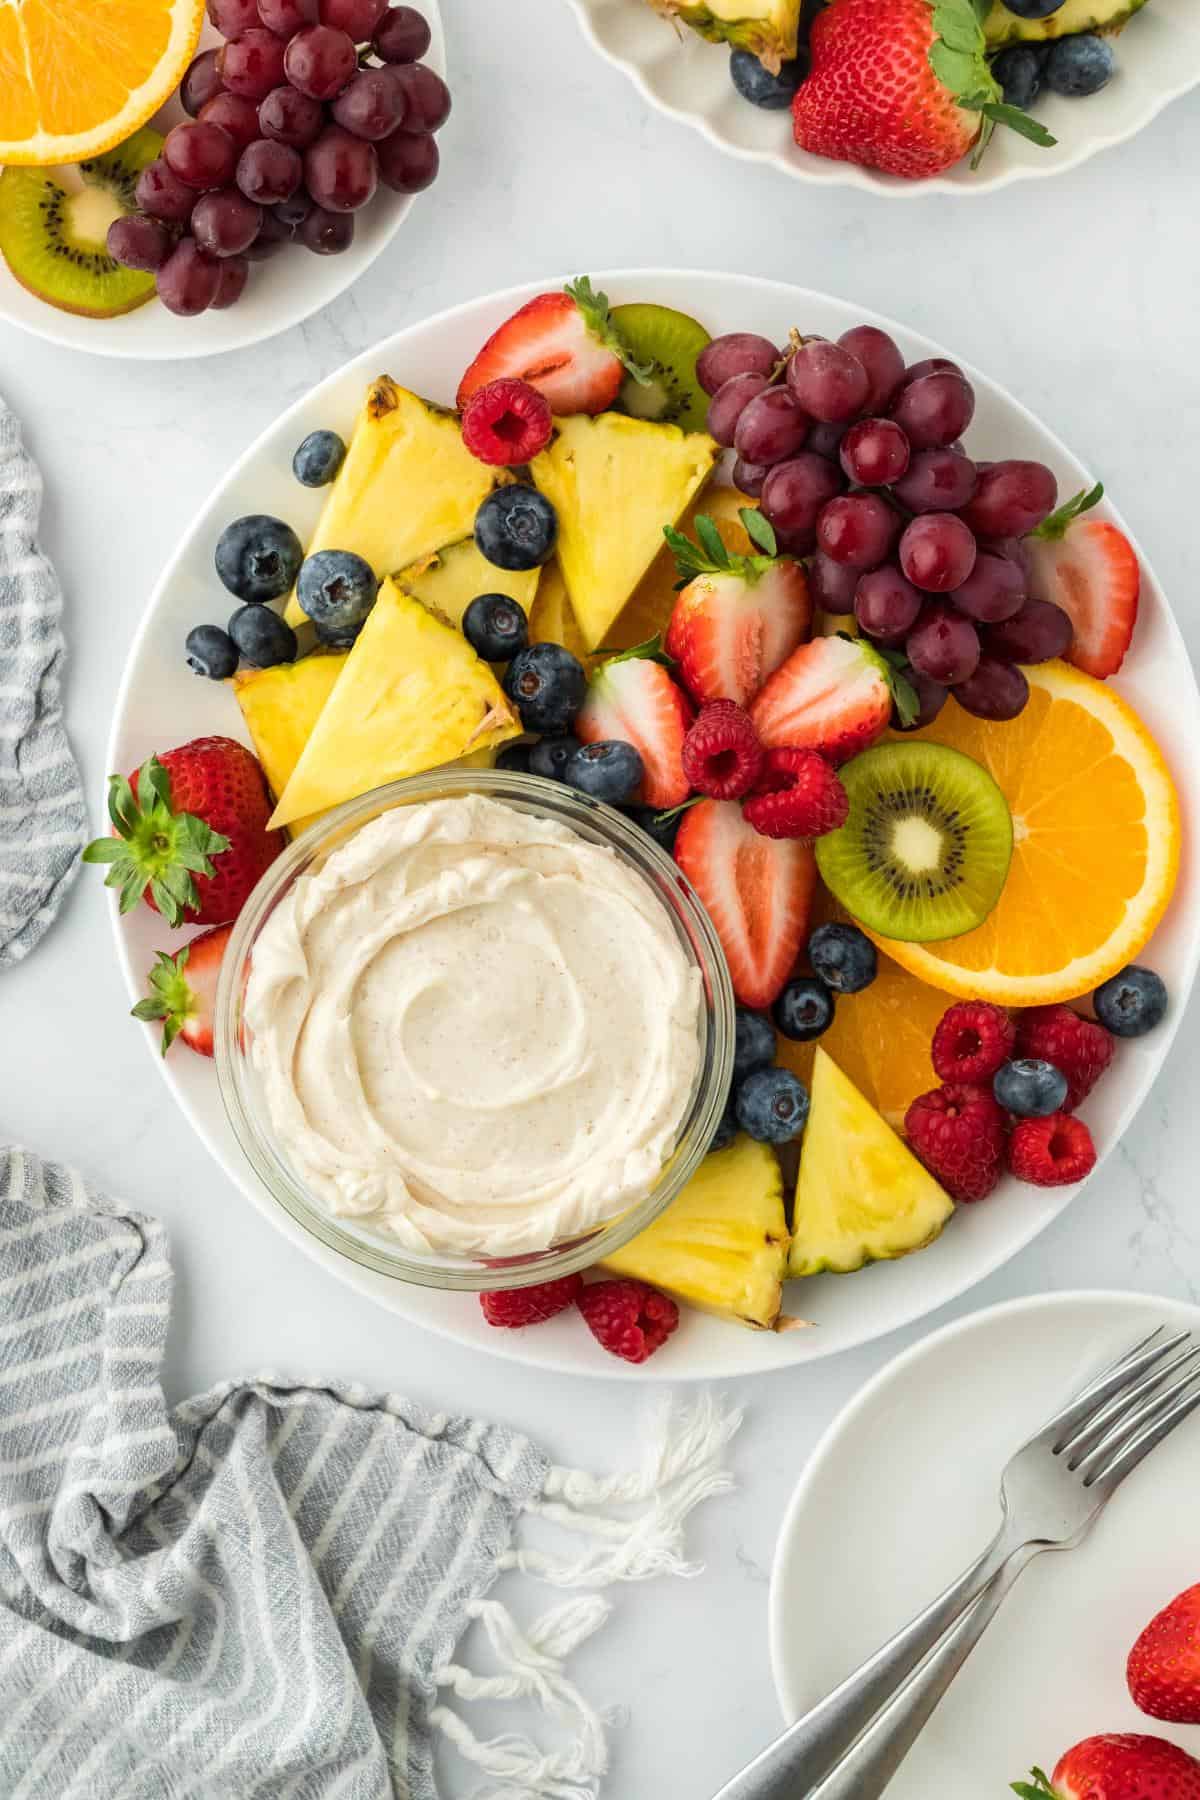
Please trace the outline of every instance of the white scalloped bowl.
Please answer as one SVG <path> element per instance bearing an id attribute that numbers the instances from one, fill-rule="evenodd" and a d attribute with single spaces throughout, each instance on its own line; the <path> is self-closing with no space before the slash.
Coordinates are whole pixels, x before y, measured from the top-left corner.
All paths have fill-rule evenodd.
<path id="1" fill-rule="evenodd" d="M 646 0 L 569 0 L 591 45 L 607 60 L 625 72 L 652 107 L 700 131 L 712 144 L 734 156 L 773 167 L 798 180 L 903 198 L 939 193 L 960 196 L 997 191 L 1016 182 L 1055 175 L 1082 164 L 1098 152 L 1133 138 L 1171 101 L 1200 84 L 1200 7 L 1195 0 L 1151 0 L 1119 39 L 1119 73 L 1099 95 L 1074 101 L 1050 95 L 1039 99 L 1035 115 L 1059 141 L 1054 149 L 1040 149 L 1008 130 L 997 130 L 980 170 L 972 171 L 966 159 L 946 175 L 922 181 L 907 181 L 803 151 L 792 142 L 789 114 L 758 109 L 735 92 L 728 74 L 728 52 L 657 14 Z"/>

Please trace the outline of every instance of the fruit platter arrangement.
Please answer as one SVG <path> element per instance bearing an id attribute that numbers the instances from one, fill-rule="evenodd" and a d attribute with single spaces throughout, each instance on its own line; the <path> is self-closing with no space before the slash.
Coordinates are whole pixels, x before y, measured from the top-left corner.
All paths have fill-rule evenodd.
<path id="1" fill-rule="evenodd" d="M 875 1270 L 851 1302 L 835 1277 L 888 1263 L 913 1305 L 950 1297 L 931 1270 L 944 1244 L 980 1274 L 971 1219 L 1008 1214 L 988 1255 L 1008 1255 L 1090 1171 L 1141 1093 L 1195 966 L 1194 926 L 1159 932 L 1180 871 L 1181 810 L 1166 752 L 1128 696 L 1140 638 L 1172 630 L 1159 601 L 1146 616 L 1139 555 L 1092 482 L 1065 493 L 1047 462 L 973 444 L 977 383 L 946 356 L 909 355 L 876 323 L 816 332 L 799 291 L 737 284 L 742 306 L 796 306 L 792 329 L 709 333 L 702 302 L 717 277 L 697 281 L 696 312 L 636 296 L 615 305 L 586 278 L 537 293 L 503 317 L 481 304 L 448 317 L 423 356 L 338 379 L 343 401 L 323 413 L 320 393 L 225 485 L 151 609 L 118 709 L 108 834 L 88 849 L 119 896 L 121 951 L 170 1080 L 204 1130 L 227 1151 L 212 1071 L 214 993 L 233 922 L 274 859 L 344 802 L 445 765 L 514 771 L 619 812 L 671 859 L 712 920 L 738 1007 L 725 1113 L 694 1176 L 650 1226 L 588 1274 L 489 1294 L 388 1296 L 452 1333 L 487 1334 L 518 1354 L 586 1361 L 587 1334 L 632 1365 L 667 1343 L 685 1376 L 689 1334 L 704 1329 L 708 1374 L 730 1340 L 835 1348 L 848 1306 L 860 1338 L 900 1322 Z M 449 394 L 401 385 L 430 368 L 454 374 Z"/>

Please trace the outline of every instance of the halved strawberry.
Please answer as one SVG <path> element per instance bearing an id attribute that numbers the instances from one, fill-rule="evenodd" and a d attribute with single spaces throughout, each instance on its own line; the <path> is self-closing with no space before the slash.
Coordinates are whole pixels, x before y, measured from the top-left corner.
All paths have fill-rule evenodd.
<path id="1" fill-rule="evenodd" d="M 702 800 L 683 813 L 674 850 L 675 860 L 696 891 L 709 914 L 725 954 L 736 998 L 744 1005 L 763 1009 L 771 1004 L 787 982 L 806 937 L 817 876 L 811 847 L 795 839 L 773 839 L 760 835 L 745 819 L 737 802 Z"/>
<path id="2" fill-rule="evenodd" d="M 835 636 L 818 638 L 799 647 L 769 679 L 749 710 L 763 747 L 812 748 L 836 763 L 847 759 L 873 744 L 888 727 L 894 699 L 903 722 L 916 715 L 916 697 L 909 683 L 865 640 Z"/>
<path id="3" fill-rule="evenodd" d="M 1117 672 L 1129 647 L 1137 618 L 1140 590 L 1140 569 L 1135 551 L 1123 533 L 1108 520 L 1081 517 L 1103 498 L 1102 484 L 1076 496 L 1048 518 L 1025 542 L 1030 564 L 1030 594 L 1057 605 L 1071 617 L 1075 639 L 1064 659 L 1101 680 Z"/>
<path id="4" fill-rule="evenodd" d="M 627 372 L 643 379 L 646 373 L 634 362 L 611 319 L 606 294 L 594 292 L 587 277 L 581 277 L 560 292 L 545 292 L 526 303 L 491 335 L 460 381 L 456 403 L 460 410 L 481 386 L 501 378 L 519 378 L 542 393 L 557 415 L 601 412 L 612 404 Z"/>
<path id="5" fill-rule="evenodd" d="M 642 804 L 659 809 L 673 808 L 687 799 L 692 789 L 682 766 L 683 740 L 692 720 L 692 707 L 660 659 L 658 639 L 604 662 L 590 681 L 583 706 L 574 723 L 574 734 L 585 744 L 616 739 L 631 743 L 642 756 L 645 776 L 636 796 Z"/>
<path id="6" fill-rule="evenodd" d="M 143 1021 L 163 1021 L 162 1052 L 164 1056 L 178 1036 L 196 1053 L 211 1057 L 214 1053 L 213 1025 L 219 969 L 233 927 L 227 924 L 197 936 L 174 955 L 159 951 L 157 962 L 149 973 L 150 994 L 134 1006 L 131 1015 Z"/>
<path id="7" fill-rule="evenodd" d="M 747 707 L 767 679 L 809 634 L 813 611 L 804 570 L 794 559 L 776 556 L 775 532 L 760 512 L 747 507 L 740 515 L 752 540 L 761 547 L 763 555 L 744 555 L 728 551 L 713 521 L 702 515 L 695 520 L 699 546 L 670 527 L 664 532 L 674 553 L 681 578 L 687 581 L 676 602 L 665 641 L 666 652 L 678 661 L 682 680 L 699 703 L 725 698 Z"/>

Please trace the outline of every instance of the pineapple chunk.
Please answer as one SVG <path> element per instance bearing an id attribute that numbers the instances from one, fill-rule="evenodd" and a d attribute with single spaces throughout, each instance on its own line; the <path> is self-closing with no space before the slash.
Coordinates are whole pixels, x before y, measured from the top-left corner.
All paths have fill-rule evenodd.
<path id="1" fill-rule="evenodd" d="M 778 73 L 782 62 L 796 57 L 801 0 L 687 0 L 650 0 L 656 9 L 670 17 L 679 19 L 707 40 L 750 51 L 773 73 Z"/>
<path id="2" fill-rule="evenodd" d="M 520 734 L 521 726 L 489 666 L 480 660 L 458 631 L 434 617 L 390 580 L 386 580 L 269 822 L 274 826 L 285 825 L 391 782 L 497 746 Z"/>
<path id="3" fill-rule="evenodd" d="M 457 415 L 433 405 L 384 376 L 372 384 L 343 463 L 332 486 L 307 552 L 337 548 L 359 553 L 382 578 L 472 534 L 476 510 L 502 476 L 473 457 L 463 444 Z M 293 591 L 284 615 L 294 628 L 306 619 Z"/>
<path id="4" fill-rule="evenodd" d="M 789 1276 L 802 1277 L 823 1271 L 852 1272 L 872 1261 L 893 1259 L 928 1246 L 938 1235 L 955 1208 L 952 1200 L 820 1046 L 815 1052 L 810 1115 L 803 1141 L 795 1200 Z"/>
<path id="5" fill-rule="evenodd" d="M 512 572 L 502 570 L 483 557 L 471 536 L 446 546 L 400 572 L 396 578 L 399 586 L 456 627 L 461 628 L 463 614 L 473 599 L 482 594 L 502 593 L 517 601 L 528 615 L 533 606 L 539 583 L 540 569 Z"/>
<path id="6" fill-rule="evenodd" d="M 1001 0 L 995 0 L 983 26 L 990 51 L 1014 41 L 1045 41 L 1082 32 L 1118 33 L 1146 0 L 1066 0 L 1056 12 L 1041 18 L 1021 18 Z"/>
<path id="7" fill-rule="evenodd" d="M 281 796 L 347 659 L 348 652 L 318 652 L 296 662 L 279 664 L 269 668 L 248 670 L 234 676 L 231 684 L 273 796 Z M 291 822 L 289 835 L 296 836 L 315 820 L 312 815 Z"/>
<path id="8" fill-rule="evenodd" d="M 708 1155 L 676 1199 L 646 1230 L 606 1259 L 603 1266 L 614 1274 L 648 1282 L 687 1304 L 757 1329 L 775 1329 L 779 1318 L 789 1245 L 780 1166 L 772 1149 L 741 1134 L 730 1147 Z"/>
<path id="9" fill-rule="evenodd" d="M 649 422 L 610 412 L 594 416 L 578 415 L 557 420 L 554 438 L 530 465 L 536 484 L 554 504 L 558 517 L 557 555 L 574 612 L 589 650 L 598 647 L 663 545 L 663 527 L 674 525 L 711 470 L 720 448 L 705 433 L 685 433 L 676 426 Z"/>

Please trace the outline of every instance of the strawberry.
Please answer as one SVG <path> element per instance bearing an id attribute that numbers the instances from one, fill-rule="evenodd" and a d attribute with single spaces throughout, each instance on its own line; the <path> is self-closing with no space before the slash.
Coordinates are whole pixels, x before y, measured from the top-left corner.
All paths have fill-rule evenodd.
<path id="1" fill-rule="evenodd" d="M 560 292 L 544 292 L 525 304 L 490 336 L 460 381 L 456 403 L 460 411 L 479 388 L 500 378 L 514 378 L 525 382 L 545 396 L 556 414 L 598 413 L 611 406 L 627 373 L 643 382 L 649 373 L 634 362 L 609 313 L 607 295 L 593 291 L 588 277 L 581 277 Z"/>
<path id="2" fill-rule="evenodd" d="M 839 635 L 818 638 L 797 648 L 767 681 L 749 711 L 763 747 L 812 748 L 834 762 L 843 761 L 874 743 L 888 727 L 894 701 L 903 724 L 916 717 L 917 701 L 910 683 L 892 667 L 883 654 L 864 639 Z"/>
<path id="3" fill-rule="evenodd" d="M 740 515 L 749 536 L 763 554 L 745 555 L 729 552 L 712 520 L 702 515 L 695 520 L 699 546 L 669 526 L 664 533 L 675 557 L 683 586 L 673 611 L 665 642 L 667 653 L 678 661 L 682 680 L 698 703 L 727 699 L 746 707 L 777 667 L 809 636 L 813 608 L 802 565 L 789 557 L 777 557 L 775 532 L 761 513 L 747 507 Z"/>
<path id="4" fill-rule="evenodd" d="M 850 161 L 910 180 L 933 176 L 951 167 L 977 142 L 981 153 L 996 122 L 1003 122 L 1045 147 L 1056 142 L 1044 129 L 1014 107 L 1006 106 L 989 67 L 979 10 L 973 0 L 834 0 L 815 17 L 810 36 L 811 70 L 792 100 L 795 142 L 815 154 Z"/>
<path id="5" fill-rule="evenodd" d="M 218 976 L 232 927 L 225 925 L 200 934 L 174 955 L 158 951 L 156 964 L 149 973 L 150 994 L 135 1005 L 131 1015 L 143 1021 L 163 1021 L 162 1054 L 166 1054 L 178 1036 L 196 1053 L 211 1057 L 214 1053 L 213 1024 Z"/>
<path id="6" fill-rule="evenodd" d="M 105 884 L 120 890 L 120 911 L 129 913 L 142 899 L 175 927 L 185 923 L 222 924 L 234 919 L 265 869 L 287 845 L 284 832 L 266 829 L 272 806 L 261 767 L 249 749 L 231 739 L 215 736 L 198 739 L 149 759 L 133 777 L 110 776 L 108 804 L 113 833 L 88 845 L 82 855 L 85 862 L 110 865 Z"/>
<path id="7" fill-rule="evenodd" d="M 644 776 L 636 797 L 644 806 L 667 810 L 683 803 L 692 791 L 682 763 L 683 741 L 692 720 L 692 708 L 665 666 L 657 638 L 605 661 L 590 681 L 582 709 L 575 719 L 574 734 L 585 744 L 617 739 L 632 744 L 642 757 Z"/>
<path id="8" fill-rule="evenodd" d="M 1054 1769 L 1052 1780 L 1040 1769 L 1032 1770 L 1032 1780 L 1012 1783 L 1013 1792 L 1022 1800 L 1200 1800 L 1200 1763 L 1174 1744 L 1157 1737 L 1128 1733 L 1100 1735 L 1085 1739 L 1066 1752 Z"/>
<path id="9" fill-rule="evenodd" d="M 1065 654 L 1066 660 L 1096 678 L 1104 679 L 1119 670 L 1130 644 L 1137 619 L 1140 589 L 1140 568 L 1134 547 L 1118 528 L 1106 520 L 1082 517 L 1103 498 L 1103 485 L 1077 495 L 1043 522 L 1025 542 L 1029 560 L 1031 596 L 1055 604 L 1068 614 L 1074 629 L 1074 642 Z"/>
<path id="10" fill-rule="evenodd" d="M 786 984 L 807 934 L 817 874 L 811 848 L 795 839 L 773 839 L 760 835 L 743 817 L 739 804 L 705 799 L 688 809 L 682 816 L 675 846 L 675 859 L 708 911 L 725 955 L 736 997 L 744 1005 L 759 1009 L 769 1007 Z"/>
<path id="11" fill-rule="evenodd" d="M 1142 1712 L 1154 1718 L 1187 1724 L 1200 1724 L 1200 1584 L 1178 1595 L 1150 1621 L 1138 1638 L 1127 1660 L 1127 1681 L 1131 1697 Z"/>

